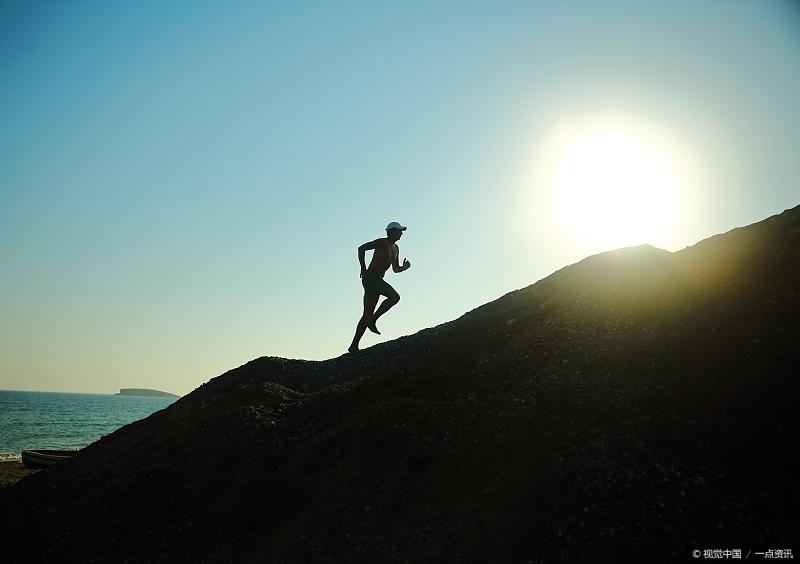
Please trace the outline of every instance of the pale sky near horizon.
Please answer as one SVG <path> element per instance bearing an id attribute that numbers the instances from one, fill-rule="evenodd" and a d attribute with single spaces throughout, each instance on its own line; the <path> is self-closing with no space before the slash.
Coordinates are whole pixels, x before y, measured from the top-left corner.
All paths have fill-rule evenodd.
<path id="1" fill-rule="evenodd" d="M 0 389 L 112 393 L 123 387 L 155 388 L 183 395 L 213 377 L 262 355 L 324 360 L 345 353 L 362 308 L 356 246 L 379 237 L 390 220 L 409 226 L 399 248 L 413 268 L 386 278 L 401 293 L 402 301 L 379 322 L 383 335 L 365 334 L 362 348 L 442 323 L 602 249 L 579 241 L 556 220 L 552 194 L 559 141 L 567 130 L 578 138 L 609 124 L 630 133 L 668 166 L 679 195 L 669 229 L 656 240 L 624 239 L 675 251 L 717 233 L 764 219 L 800 203 L 800 11 L 791 1 L 443 2 L 195 2 L 2 1 L 0 14 Z"/>

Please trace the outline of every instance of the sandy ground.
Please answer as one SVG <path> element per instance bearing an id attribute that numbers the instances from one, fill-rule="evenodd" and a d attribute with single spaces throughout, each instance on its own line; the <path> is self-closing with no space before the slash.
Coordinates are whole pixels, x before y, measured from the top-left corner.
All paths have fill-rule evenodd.
<path id="1" fill-rule="evenodd" d="M 21 461 L 2 461 L 0 464 L 0 489 L 13 485 L 26 476 L 40 470 L 35 469 L 29 469 L 24 466 Z"/>

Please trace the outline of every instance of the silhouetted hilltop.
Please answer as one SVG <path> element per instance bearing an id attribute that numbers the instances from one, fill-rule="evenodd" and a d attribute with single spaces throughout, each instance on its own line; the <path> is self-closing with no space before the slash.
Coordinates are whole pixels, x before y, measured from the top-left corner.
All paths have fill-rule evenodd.
<path id="1" fill-rule="evenodd" d="M 128 389 L 122 389 L 115 395 L 136 396 L 163 397 L 168 397 L 177 398 L 181 396 L 158 390 L 150 389 L 146 389 L 130 388 Z"/>
<path id="2" fill-rule="evenodd" d="M 0 493 L 0 538 L 5 551 L 24 548 L 16 560 L 74 562 L 543 562 L 684 561 L 688 543 L 714 549 L 756 541 L 778 546 L 797 540 L 798 514 L 797 420 L 800 328 L 800 206 L 758 223 L 717 236 L 674 254 L 644 245 L 593 256 L 471 311 L 456 320 L 349 355 L 320 362 L 262 357 L 221 375 L 161 411 L 106 436 L 55 470 L 37 473 Z"/>

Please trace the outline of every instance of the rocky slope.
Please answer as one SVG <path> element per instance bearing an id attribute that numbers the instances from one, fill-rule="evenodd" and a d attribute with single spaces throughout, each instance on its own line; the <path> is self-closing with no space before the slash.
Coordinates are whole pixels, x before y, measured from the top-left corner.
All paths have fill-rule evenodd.
<path id="1" fill-rule="evenodd" d="M 35 474 L 0 492 L 0 542 L 12 561 L 107 562 L 541 562 L 684 561 L 688 544 L 715 549 L 757 541 L 777 545 L 795 541 L 799 526 L 797 420 L 800 329 L 800 206 L 759 223 L 718 235 L 676 254 L 641 246 L 592 256 L 445 324 L 322 363 L 264 356 L 219 376 L 165 409 L 101 439 L 55 470 Z"/>

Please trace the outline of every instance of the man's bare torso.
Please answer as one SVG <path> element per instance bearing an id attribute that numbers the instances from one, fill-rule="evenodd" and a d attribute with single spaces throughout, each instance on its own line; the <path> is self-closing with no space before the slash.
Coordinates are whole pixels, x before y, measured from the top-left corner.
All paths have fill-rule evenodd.
<path id="1" fill-rule="evenodd" d="M 388 238 L 380 240 L 384 241 L 384 244 L 374 249 L 372 258 L 368 267 L 367 270 L 378 273 L 383 276 L 399 253 L 399 250 L 396 244 L 390 244 Z"/>

